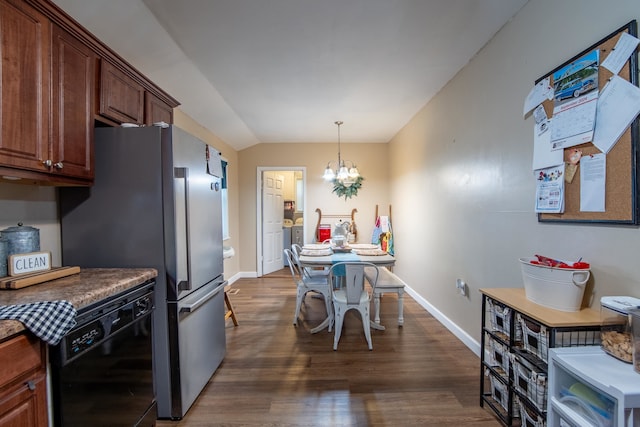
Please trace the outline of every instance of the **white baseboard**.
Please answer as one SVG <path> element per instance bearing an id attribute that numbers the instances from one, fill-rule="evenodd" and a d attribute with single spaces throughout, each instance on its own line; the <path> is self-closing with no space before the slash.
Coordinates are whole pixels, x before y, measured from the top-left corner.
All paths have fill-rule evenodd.
<path id="1" fill-rule="evenodd" d="M 434 306 L 421 296 L 405 283 L 405 291 L 422 307 L 427 311 L 460 340 L 464 344 L 480 358 L 480 343 L 459 327 Z"/>
<path id="2" fill-rule="evenodd" d="M 227 280 L 229 285 L 231 285 L 238 280 L 242 278 L 257 278 L 257 273 L 255 272 L 241 272 L 237 273 L 231 277 L 226 279 Z"/>

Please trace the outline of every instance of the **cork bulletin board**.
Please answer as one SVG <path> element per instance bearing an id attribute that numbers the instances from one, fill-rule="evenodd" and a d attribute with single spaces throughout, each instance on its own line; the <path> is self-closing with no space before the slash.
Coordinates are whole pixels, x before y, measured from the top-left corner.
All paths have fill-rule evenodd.
<path id="1" fill-rule="evenodd" d="M 580 212 L 580 186 L 579 171 L 571 182 L 565 182 L 564 213 L 538 213 L 538 222 L 604 223 L 638 225 L 639 221 L 638 208 L 638 184 L 639 180 L 638 167 L 639 152 L 638 147 L 639 123 L 637 117 L 606 156 L 605 205 L 605 212 Z M 637 21 L 632 21 L 620 28 L 550 72 L 539 78 L 536 83 L 550 76 L 552 86 L 554 73 L 596 49 L 600 52 L 599 65 L 612 50 L 623 32 L 637 37 Z M 637 48 L 617 75 L 638 87 Z M 564 149 L 564 157 L 565 163 L 569 161 L 569 154 L 575 149 L 581 150 L 584 156 L 601 152 L 590 142 Z M 606 68 L 598 66 L 598 87 L 600 91 L 614 74 Z M 553 117 L 554 100 L 547 100 L 543 104 L 548 117 Z"/>

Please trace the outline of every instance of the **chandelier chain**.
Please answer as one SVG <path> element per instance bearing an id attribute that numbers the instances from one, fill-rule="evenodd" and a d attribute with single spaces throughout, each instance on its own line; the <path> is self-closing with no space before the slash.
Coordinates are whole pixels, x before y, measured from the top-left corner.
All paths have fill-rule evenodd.
<path id="1" fill-rule="evenodd" d="M 342 165 L 341 156 L 341 140 L 340 127 L 343 123 L 343 121 L 335 121 L 334 123 L 337 125 L 338 129 L 338 167 L 339 169 Z"/>
<path id="2" fill-rule="evenodd" d="M 331 168 L 332 161 L 329 161 L 322 177 L 327 181 L 332 182 L 334 186 L 333 192 L 342 197 L 348 198 L 357 195 L 358 190 L 361 186 L 364 179 L 360 174 L 354 162 L 350 160 L 343 160 L 341 156 L 341 130 L 342 121 L 333 122 L 338 126 L 338 162 L 335 170 Z M 347 169 L 347 162 L 351 164 Z"/>

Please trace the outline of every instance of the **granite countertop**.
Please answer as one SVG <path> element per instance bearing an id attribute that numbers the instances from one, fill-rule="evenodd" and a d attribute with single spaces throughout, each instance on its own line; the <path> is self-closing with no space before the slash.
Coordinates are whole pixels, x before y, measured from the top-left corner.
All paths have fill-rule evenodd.
<path id="1" fill-rule="evenodd" d="M 67 300 L 78 310 L 102 299 L 118 294 L 157 276 L 157 270 L 150 268 L 82 268 L 80 273 L 16 290 L 0 289 L 0 305 L 7 305 L 22 304 L 43 301 Z M 21 322 L 12 320 L 0 320 L 0 340 L 21 332 L 26 329 Z"/>

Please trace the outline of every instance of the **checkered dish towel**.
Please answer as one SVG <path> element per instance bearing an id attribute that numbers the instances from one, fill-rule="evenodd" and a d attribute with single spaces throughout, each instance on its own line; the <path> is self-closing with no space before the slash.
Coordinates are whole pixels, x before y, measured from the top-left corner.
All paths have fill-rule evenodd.
<path id="1" fill-rule="evenodd" d="M 0 319 L 17 320 L 23 323 L 27 329 L 49 344 L 56 345 L 76 323 L 76 311 L 72 304 L 67 301 L 61 300 L 60 301 L 40 302 L 24 304 L 4 306 L 0 306 Z"/>

